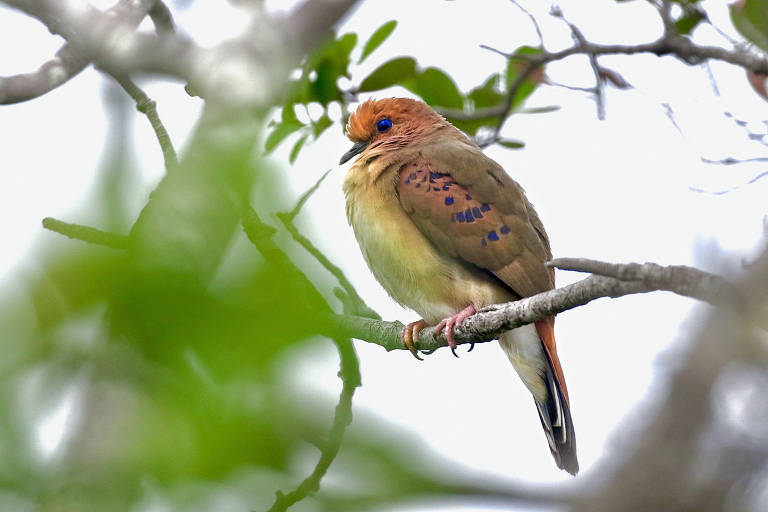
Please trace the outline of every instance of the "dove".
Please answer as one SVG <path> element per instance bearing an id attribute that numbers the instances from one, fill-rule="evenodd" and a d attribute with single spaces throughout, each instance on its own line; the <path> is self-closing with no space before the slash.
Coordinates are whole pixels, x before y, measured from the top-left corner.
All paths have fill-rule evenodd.
<path id="1" fill-rule="evenodd" d="M 345 132 L 354 145 L 340 160 L 341 165 L 355 157 L 343 180 L 347 217 L 365 259 L 374 276 L 395 301 L 417 312 L 423 319 L 407 325 L 402 332 L 403 343 L 417 356 L 414 344 L 421 329 L 436 323 L 455 355 L 454 329 L 483 306 L 517 300 L 554 288 L 554 270 L 545 264 L 551 259 L 550 242 L 541 221 L 521 187 L 495 161 L 485 155 L 475 143 L 424 102 L 403 98 L 389 98 L 362 102 L 348 120 Z M 500 334 L 499 343 L 534 400 L 549 447 L 557 466 L 575 476 L 579 468 L 568 391 L 556 349 L 553 316 Z"/>

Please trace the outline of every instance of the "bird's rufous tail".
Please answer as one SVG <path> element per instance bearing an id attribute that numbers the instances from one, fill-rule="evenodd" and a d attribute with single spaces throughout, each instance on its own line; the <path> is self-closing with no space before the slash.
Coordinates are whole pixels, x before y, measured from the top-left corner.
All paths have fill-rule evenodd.
<path id="1" fill-rule="evenodd" d="M 555 348 L 554 337 L 554 318 L 550 317 L 536 322 L 534 326 L 528 325 L 502 334 L 500 341 L 502 347 L 525 384 L 532 393 L 551 452 L 558 467 L 574 475 L 578 472 L 579 468 L 576 452 L 575 432 L 570 412 L 568 392 Z"/>

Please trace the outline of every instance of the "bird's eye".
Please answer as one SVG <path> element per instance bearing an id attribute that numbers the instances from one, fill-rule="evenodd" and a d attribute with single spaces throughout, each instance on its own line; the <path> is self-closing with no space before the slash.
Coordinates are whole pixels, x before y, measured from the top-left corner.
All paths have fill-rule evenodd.
<path id="1" fill-rule="evenodd" d="M 378 132 L 383 133 L 387 131 L 391 128 L 392 124 L 392 122 L 388 119 L 386 118 L 379 120 L 376 126 L 378 131 Z"/>

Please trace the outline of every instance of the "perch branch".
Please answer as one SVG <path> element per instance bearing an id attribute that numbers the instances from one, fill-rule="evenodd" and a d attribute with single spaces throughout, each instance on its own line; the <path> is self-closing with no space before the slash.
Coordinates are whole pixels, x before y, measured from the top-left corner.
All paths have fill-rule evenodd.
<path id="1" fill-rule="evenodd" d="M 745 303 L 736 287 L 724 278 L 691 267 L 679 266 L 663 266 L 651 263 L 641 264 L 615 264 L 583 259 L 562 258 L 550 262 L 553 266 L 568 270 L 583 270 L 597 274 L 573 284 L 512 302 L 484 307 L 455 330 L 454 338 L 458 344 L 489 341 L 497 338 L 500 333 L 586 304 L 594 300 L 605 297 L 616 298 L 627 295 L 657 291 L 667 291 L 704 301 L 716 306 L 724 306 L 742 312 Z M 329 331 L 380 345 L 387 350 L 406 349 L 401 338 L 402 323 L 376 320 L 351 316 L 331 315 L 326 320 Z M 421 331 L 416 347 L 418 350 L 431 351 L 447 345 L 447 339 L 432 326 Z M 768 323 L 757 314 L 750 317 L 763 328 L 768 329 Z"/>

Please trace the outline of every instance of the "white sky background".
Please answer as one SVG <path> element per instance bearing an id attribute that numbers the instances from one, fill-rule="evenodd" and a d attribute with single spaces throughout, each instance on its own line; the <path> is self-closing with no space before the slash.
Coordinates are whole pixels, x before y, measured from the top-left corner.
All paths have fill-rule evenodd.
<path id="1" fill-rule="evenodd" d="M 722 166 L 701 163 L 701 158 L 765 156 L 766 147 L 748 139 L 746 130 L 724 115 L 725 110 L 748 122 L 747 129 L 765 133 L 768 105 L 747 86 L 744 71 L 714 62 L 711 67 L 721 96 L 716 96 L 705 68 L 686 66 L 672 59 L 643 56 L 602 58 L 600 63 L 621 73 L 635 88 L 626 92 L 607 88 L 607 120 L 599 122 L 591 95 L 543 85 L 527 100 L 526 107 L 561 105 L 561 110 L 548 114 L 512 116 L 503 135 L 527 142 L 524 151 L 493 147 L 487 150 L 527 192 L 547 228 L 555 256 L 581 256 L 613 261 L 652 261 L 663 264 L 693 264 L 713 270 L 712 247 L 749 254 L 761 238 L 763 217 L 768 211 L 768 178 L 744 185 L 767 168 L 765 164 Z M 377 346 L 358 342 L 364 384 L 355 397 L 356 411 L 372 412 L 414 432 L 430 449 L 483 475 L 528 482 L 571 481 L 552 461 L 531 398 L 496 344 L 481 344 L 458 360 L 442 349 L 419 364 L 407 352 L 387 353 Z M 571 398 L 582 473 L 586 479 L 613 439 L 645 418 L 638 405 L 651 397 L 677 356 L 676 343 L 689 332 L 694 302 L 664 293 L 600 301 L 559 316 L 556 331 Z M 42 232 L 40 220 L 47 216 L 99 225 L 98 219 L 81 219 L 75 214 L 95 179 L 108 123 L 99 100 L 104 79 L 90 68 L 64 86 L 32 102 L 0 107 L 0 144 L 4 177 L 0 189 L 0 223 L 4 246 L 0 254 L 0 277 L 6 287 L 34 254 L 33 241 L 59 236 Z M 527 17 L 508 1 L 364 1 L 339 30 L 357 32 L 362 42 L 387 19 L 400 21 L 394 33 L 362 66 L 351 68 L 357 81 L 384 61 L 399 55 L 414 55 L 421 65 L 444 68 L 464 92 L 505 67 L 503 58 L 479 47 L 482 43 L 508 52 L 523 44 L 537 45 L 536 35 Z M 341 183 L 346 166 L 335 170 L 305 207 L 300 223 L 329 258 L 341 265 L 364 299 L 385 318 L 408 322 L 418 318 L 389 299 L 367 269 L 345 218 Z M 592 42 L 647 42 L 661 33 L 657 17 L 646 2 L 563 1 L 558 5 Z M 37 22 L 11 11 L 0 9 L 0 45 L 8 49 L 0 60 L 0 76 L 29 71 L 51 56 L 62 43 Z M 274 153 L 297 196 L 338 160 L 350 145 L 335 125 L 316 143 L 304 149 L 293 168 L 286 165 L 292 137 Z M 177 16 L 177 23 L 204 43 L 214 43 L 243 28 L 241 15 L 223 0 L 198 1 Z M 180 84 L 156 81 L 145 84 L 178 149 L 182 147 L 199 111 L 199 101 L 186 96 Z M 302 390 L 335 400 L 339 387 L 334 351 L 319 344 L 299 368 Z M 162 174 L 162 156 L 145 118 L 137 118 L 133 134 L 143 188 L 148 193 Z M 585 58 L 576 57 L 546 68 L 552 81 L 590 87 L 594 78 Z M 546 15 L 549 3 L 525 2 L 541 22 L 548 50 L 556 50 L 572 44 L 565 24 Z M 703 2 L 714 23 L 735 37 L 724 2 Z M 697 30 L 697 42 L 727 45 L 710 27 Z M 270 9 L 285 10 L 296 2 L 268 1 Z M 583 276 L 558 272 L 560 286 Z M 395 88 L 377 96 L 409 96 L 406 90 Z M 690 187 L 714 192 L 739 187 L 724 195 L 693 192 Z M 679 129 L 668 119 L 664 103 L 670 105 Z M 136 214 L 146 197 L 136 197 Z M 314 457 L 296 464 L 314 464 Z"/>

